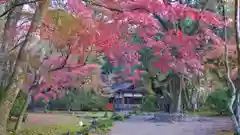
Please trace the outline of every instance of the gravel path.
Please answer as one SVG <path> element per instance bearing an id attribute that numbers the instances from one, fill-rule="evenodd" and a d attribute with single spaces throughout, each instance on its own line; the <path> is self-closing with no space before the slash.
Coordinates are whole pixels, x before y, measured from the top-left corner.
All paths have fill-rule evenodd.
<path id="1" fill-rule="evenodd" d="M 160 120 L 151 119 L 151 120 L 145 116 L 135 116 L 130 119 L 122 122 L 116 122 L 109 135 L 215 135 L 217 131 L 231 129 L 231 122 L 230 118 L 226 117 L 198 117 L 198 120 L 187 121 L 177 122 L 164 122 Z"/>

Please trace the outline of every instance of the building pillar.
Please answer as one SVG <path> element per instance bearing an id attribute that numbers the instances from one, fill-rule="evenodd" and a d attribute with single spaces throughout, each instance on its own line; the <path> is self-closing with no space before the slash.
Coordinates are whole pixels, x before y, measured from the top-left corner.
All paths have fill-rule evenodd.
<path id="1" fill-rule="evenodd" d="M 121 108 L 122 112 L 124 109 L 124 99 L 125 101 L 124 97 L 124 93 L 121 93 L 122 97 L 122 103 Z"/>

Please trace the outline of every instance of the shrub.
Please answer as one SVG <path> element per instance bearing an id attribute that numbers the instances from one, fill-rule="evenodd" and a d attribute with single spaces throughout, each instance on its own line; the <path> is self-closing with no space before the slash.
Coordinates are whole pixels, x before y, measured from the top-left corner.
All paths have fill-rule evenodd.
<path id="1" fill-rule="evenodd" d="M 17 97 L 10 112 L 10 116 L 18 117 L 20 114 L 23 108 L 26 101 L 27 95 L 25 93 L 21 92 L 20 92 Z"/>
<path id="2" fill-rule="evenodd" d="M 97 123 L 97 128 L 102 129 L 104 129 L 109 128 L 113 126 L 113 120 L 109 119 L 105 120 L 98 120 Z"/>
<path id="3" fill-rule="evenodd" d="M 34 107 L 44 108 L 49 104 L 42 99 L 40 99 L 36 101 L 34 105 Z"/>
<path id="4" fill-rule="evenodd" d="M 50 113 L 51 111 L 50 112 L 47 108 L 46 110 L 45 108 L 44 113 Z"/>
<path id="5" fill-rule="evenodd" d="M 211 107 L 209 108 L 215 111 L 221 115 L 224 115 L 229 113 L 228 104 L 230 100 L 229 91 L 225 89 L 222 89 L 218 90 L 210 94 L 207 99 L 207 104 L 208 102 L 207 106 Z"/>
<path id="6" fill-rule="evenodd" d="M 113 113 L 113 114 L 111 118 L 112 120 L 117 121 L 123 121 L 124 120 L 124 116 L 117 113 Z"/>
<path id="7" fill-rule="evenodd" d="M 131 116 L 130 112 L 129 114 L 125 114 L 124 117 L 124 119 L 129 119 Z"/>
<path id="8" fill-rule="evenodd" d="M 66 96 L 57 100 L 52 100 L 50 103 L 50 110 L 67 110 L 68 108 L 68 106 L 70 103 L 68 96 Z"/>
<path id="9" fill-rule="evenodd" d="M 147 95 L 149 96 L 145 96 L 143 99 L 143 102 L 141 106 L 141 109 L 146 112 L 151 112 L 156 111 L 156 97 L 152 95 Z"/>
<path id="10" fill-rule="evenodd" d="M 130 112 L 130 114 L 135 115 L 141 115 L 143 110 L 144 109 L 140 110 L 142 109 L 138 107 L 133 107 L 132 112 Z M 141 105 L 141 107 L 142 107 L 142 106 Z"/>
<path id="11" fill-rule="evenodd" d="M 68 110 L 68 109 L 71 105 L 71 109 L 77 111 L 87 111 L 98 110 L 102 110 L 107 106 L 108 102 L 109 101 L 105 98 L 90 91 L 86 91 L 83 90 L 79 91 L 77 92 L 79 93 L 75 93 L 69 92 L 69 94 L 64 97 L 60 99 L 51 101 L 50 104 L 50 109 L 53 110 Z"/>
<path id="12" fill-rule="evenodd" d="M 106 118 L 108 118 L 108 112 L 105 112 L 103 117 Z"/>
<path id="13" fill-rule="evenodd" d="M 91 92 L 82 91 L 75 97 L 75 101 L 72 104 L 72 108 L 75 110 L 89 111 L 96 110 L 100 110 L 100 111 L 104 109 L 107 105 L 108 104 L 108 100 L 106 98 Z"/>

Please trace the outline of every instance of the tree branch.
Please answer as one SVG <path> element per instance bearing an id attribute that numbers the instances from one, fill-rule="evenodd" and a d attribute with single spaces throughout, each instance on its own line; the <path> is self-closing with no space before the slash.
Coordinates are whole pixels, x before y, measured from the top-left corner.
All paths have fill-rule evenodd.
<path id="1" fill-rule="evenodd" d="M 27 1 L 19 3 L 17 3 L 13 5 L 5 11 L 4 12 L 0 14 L 0 17 L 3 17 L 4 16 L 9 12 L 15 8 L 19 6 L 24 6 L 22 5 L 28 4 L 35 3 L 39 1 L 43 1 L 41 0 L 35 0 L 33 1 Z"/>
<path id="2" fill-rule="evenodd" d="M 68 48 L 69 50 L 66 57 L 65 58 L 63 62 L 60 66 L 49 70 L 49 72 L 51 72 L 62 69 L 63 68 L 64 68 L 67 63 L 67 61 L 69 57 L 71 52 L 70 47 L 70 45 L 68 45 Z"/>
<path id="3" fill-rule="evenodd" d="M 227 73 L 227 79 L 230 84 L 232 91 L 231 95 L 232 93 L 231 99 L 229 105 L 229 109 L 232 114 L 232 115 L 231 119 L 232 117 L 233 124 L 236 130 L 237 129 L 238 129 L 239 124 L 237 119 L 235 115 L 234 114 L 234 110 L 233 108 L 235 100 L 237 99 L 236 94 L 237 90 L 235 85 L 232 79 L 231 78 L 231 73 L 229 65 L 228 54 L 228 46 L 226 42 L 224 42 L 224 49 L 225 59 L 224 63 Z M 224 27 L 225 32 L 224 33 L 224 38 L 227 39 L 227 34 L 226 27 Z M 225 12 L 226 9 L 225 9 L 224 5 L 222 5 L 224 9 L 223 12 L 224 17 L 226 15 Z M 237 48 L 239 48 L 238 45 L 238 37 L 237 38 L 236 36 L 237 44 Z M 235 0 L 235 5 L 237 5 L 238 1 L 239 0 Z M 238 36 L 238 34 L 237 29 L 236 31 L 236 35 Z M 239 22 L 236 19 L 235 17 L 235 22 Z M 239 10 L 236 8 L 235 8 L 235 10 Z M 236 13 L 238 11 L 234 12 Z M 238 16 L 237 15 L 237 14 L 234 15 Z M 235 28 L 236 30 L 237 28 L 237 27 Z M 239 72 L 239 69 L 238 70 Z"/>
<path id="4" fill-rule="evenodd" d="M 47 9 L 49 4 L 49 0 L 45 0 L 43 3 L 39 4 L 39 5 L 36 10 L 34 14 L 34 16 L 31 23 L 30 28 L 23 43 L 20 47 L 15 60 L 13 66 L 13 72 L 8 76 L 10 76 L 9 78 L 8 85 L 3 89 L 6 90 L 7 90 L 12 83 L 13 83 L 12 80 L 16 74 L 17 73 L 17 69 L 19 65 L 21 56 L 25 46 L 30 42 L 31 42 L 31 41 L 33 37 L 33 32 L 34 32 L 39 28 L 42 23 L 42 20 L 46 12 L 46 8 Z"/>
<path id="5" fill-rule="evenodd" d="M 68 58 L 69 58 L 70 52 L 68 54 L 61 66 L 58 67 L 50 70 L 49 72 L 51 72 L 59 70 L 65 68 L 71 68 L 72 69 L 81 67 L 86 65 L 87 63 L 88 57 L 89 59 L 90 54 L 92 51 L 92 45 L 90 50 L 89 50 L 87 55 L 83 62 L 84 63 L 74 67 L 68 66 L 66 66 Z"/>
<path id="6" fill-rule="evenodd" d="M 122 12 L 123 12 L 125 11 L 120 9 L 108 7 L 97 3 L 90 2 L 89 4 L 94 6 L 101 7 L 107 9 L 111 11 Z"/>

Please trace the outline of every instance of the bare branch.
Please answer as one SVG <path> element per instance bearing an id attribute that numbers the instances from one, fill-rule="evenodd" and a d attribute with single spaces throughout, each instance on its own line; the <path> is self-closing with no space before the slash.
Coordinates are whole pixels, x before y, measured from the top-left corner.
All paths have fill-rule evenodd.
<path id="1" fill-rule="evenodd" d="M 89 4 L 95 6 L 101 7 L 107 9 L 111 11 L 121 12 L 125 12 L 123 10 L 115 8 L 108 7 L 97 3 L 90 2 Z"/>
<path id="2" fill-rule="evenodd" d="M 23 38 L 21 38 L 16 42 L 19 44 L 15 44 L 10 50 L 9 53 L 16 49 L 18 47 L 22 45 L 23 43 L 23 41 L 19 43 L 18 42 Z M 26 36 L 21 36 L 24 37 Z"/>
<path id="3" fill-rule="evenodd" d="M 83 63 L 84 64 L 81 64 L 77 66 L 72 67 L 70 66 L 66 66 L 68 58 L 69 58 L 70 53 L 68 53 L 68 54 L 64 60 L 65 61 L 61 64 L 62 65 L 58 67 L 50 70 L 49 72 L 51 72 L 59 70 L 65 68 L 71 68 L 72 69 L 81 67 L 86 65 L 87 63 L 88 57 L 89 59 L 90 54 L 92 51 L 92 46 L 91 49 L 88 53 Z"/>
<path id="4" fill-rule="evenodd" d="M 19 59 L 20 61 L 21 56 L 25 46 L 30 42 L 32 41 L 33 33 L 39 28 L 42 23 L 43 16 L 44 16 L 49 5 L 49 1 L 47 0 L 42 3 L 40 4 L 39 5 L 34 14 L 34 16 L 32 20 L 30 28 L 23 43 L 20 47 L 13 65 L 13 71 L 10 75 L 9 79 L 8 84 L 4 89 L 4 90 L 8 89 L 12 82 L 11 80 L 13 79 L 16 74 L 17 70 L 16 70 L 20 62 Z"/>
<path id="5" fill-rule="evenodd" d="M 63 62 L 60 66 L 50 70 L 49 72 L 51 72 L 62 69 L 63 68 L 64 68 L 67 63 L 67 61 L 69 57 L 71 52 L 70 47 L 72 45 L 68 45 L 68 50 L 69 50 L 66 57 L 65 58 Z"/>
<path id="6" fill-rule="evenodd" d="M 224 48 L 225 46 L 224 50 L 225 58 L 224 64 L 227 71 L 227 79 L 230 84 L 231 90 L 232 88 L 232 92 L 231 95 L 232 93 L 231 99 L 229 105 L 229 109 L 230 111 L 233 115 L 232 117 L 233 123 L 235 127 L 235 129 L 238 129 L 239 124 L 237 119 L 234 115 L 234 109 L 233 108 L 235 107 L 233 107 L 235 100 L 239 97 L 236 97 L 236 94 L 237 90 L 235 85 L 232 79 L 231 78 L 231 73 L 229 63 L 228 56 L 229 58 L 228 53 L 228 46 L 226 42 L 224 42 Z M 237 48 L 238 56 L 239 54 L 239 46 L 238 48 L 239 43 L 238 39 L 238 35 L 237 26 L 236 29 L 236 34 Z M 225 28 L 224 38 L 227 39 L 227 31 L 225 26 L 224 30 Z M 224 17 L 225 15 L 225 9 L 226 11 L 225 7 L 223 11 Z M 236 1 L 235 5 L 237 6 L 238 0 L 234 0 Z M 238 25 L 237 22 L 239 22 L 235 20 L 236 24 L 237 25 Z M 235 7 L 235 10 L 238 10 L 238 6 L 236 9 Z M 239 66 L 238 68 L 238 73 L 239 71 Z M 237 11 L 234 13 L 239 12 Z M 238 16 L 237 14 L 234 15 Z M 224 5 L 223 6 L 224 8 Z"/>
<path id="7" fill-rule="evenodd" d="M 4 16 L 9 12 L 15 8 L 19 6 L 24 6 L 22 5 L 28 4 L 35 3 L 39 1 L 43 1 L 41 0 L 35 0 L 33 1 L 27 1 L 19 3 L 17 3 L 13 5 L 5 11 L 4 12 L 0 14 L 0 17 L 3 17 Z"/>

